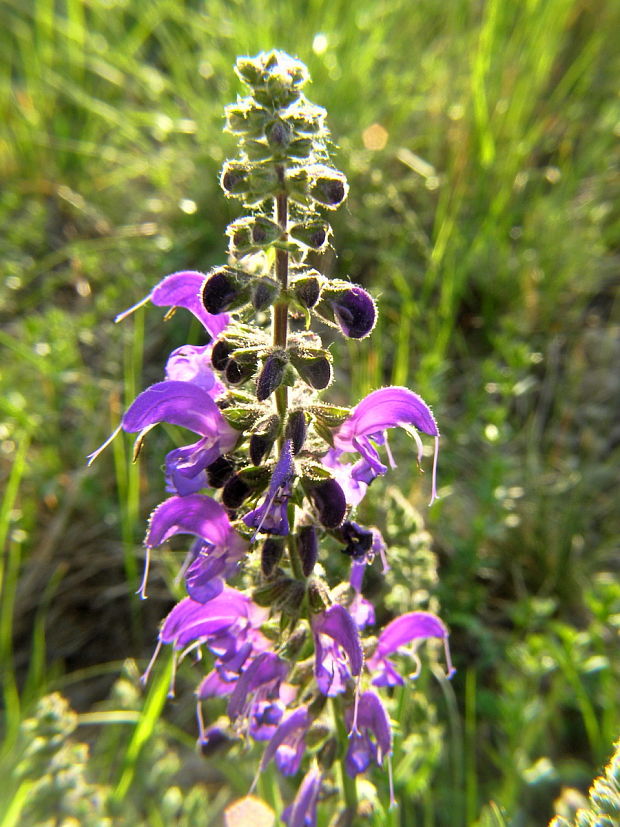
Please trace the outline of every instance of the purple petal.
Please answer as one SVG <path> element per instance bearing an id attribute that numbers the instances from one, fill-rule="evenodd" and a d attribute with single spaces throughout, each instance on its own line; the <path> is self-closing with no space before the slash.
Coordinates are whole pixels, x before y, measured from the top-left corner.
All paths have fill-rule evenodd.
<path id="1" fill-rule="evenodd" d="M 413 425 L 420 431 L 433 436 L 439 435 L 436 422 L 430 409 L 418 395 L 403 387 L 386 387 L 372 392 L 363 399 L 354 409 L 351 414 L 334 433 L 335 446 L 342 451 L 357 451 L 353 441 L 359 435 L 373 435 L 395 426 Z"/>
<path id="2" fill-rule="evenodd" d="M 158 546 L 175 534 L 192 534 L 213 545 L 219 546 L 236 536 L 231 526 L 225 509 L 218 502 L 205 495 L 194 494 L 183 497 L 176 496 L 168 499 L 155 509 L 150 518 L 149 528 L 145 542 L 148 547 Z"/>
<path id="3" fill-rule="evenodd" d="M 443 639 L 447 638 L 448 631 L 444 623 L 436 616 L 428 612 L 416 611 L 397 617 L 386 626 L 379 636 L 377 653 L 384 656 L 393 653 L 399 648 L 406 645 L 414 640 L 432 637 Z"/>
<path id="4" fill-rule="evenodd" d="M 272 652 L 264 652 L 257 656 L 242 674 L 237 683 L 228 705 L 228 714 L 232 721 L 242 714 L 249 693 L 270 682 L 283 680 L 288 672 L 289 668 L 288 664 Z"/>
<path id="5" fill-rule="evenodd" d="M 385 707 L 377 694 L 369 690 L 360 695 L 357 711 L 357 725 L 360 730 L 367 729 L 372 733 L 378 745 L 381 759 L 392 751 L 392 734 L 390 722 Z M 355 714 L 353 708 L 348 708 L 344 716 L 348 727 L 351 727 Z"/>
<path id="6" fill-rule="evenodd" d="M 174 607 L 164 620 L 160 631 L 159 638 L 162 643 L 174 643 L 179 648 L 185 643 L 180 643 L 181 638 L 185 639 L 188 635 L 198 637 L 215 634 L 232 626 L 239 618 L 248 619 L 250 598 L 234 589 L 226 588 L 222 593 L 206 604 L 200 603 L 188 598 L 183 599 Z"/>
<path id="7" fill-rule="evenodd" d="M 212 367 L 211 358 L 212 344 L 204 346 L 197 346 L 185 345 L 173 351 L 168 358 L 165 371 L 166 380 L 190 382 L 200 387 L 209 394 L 212 398 L 216 398 L 225 390 L 225 386 L 220 382 Z"/>
<path id="8" fill-rule="evenodd" d="M 358 630 L 354 620 L 344 606 L 335 604 L 322 613 L 318 614 L 313 618 L 312 623 L 314 633 L 327 635 L 337 642 L 344 650 L 349 660 L 352 676 L 360 675 L 363 663 L 363 653 Z"/>
<path id="9" fill-rule="evenodd" d="M 154 289 L 150 295 L 151 302 L 156 306 L 173 307 L 182 307 L 190 311 L 203 325 L 211 336 L 215 338 L 225 329 L 231 318 L 225 313 L 214 315 L 207 312 L 200 299 L 200 291 L 206 275 L 197 271 L 182 271 L 170 275 L 163 279 Z"/>
<path id="10" fill-rule="evenodd" d="M 282 818 L 288 827 L 316 827 L 317 819 L 316 809 L 321 785 L 321 772 L 313 766 L 304 777 L 292 805 L 286 808 L 282 814 Z"/>
<path id="11" fill-rule="evenodd" d="M 247 526 L 263 532 L 284 535 L 289 534 L 288 509 L 288 501 L 291 485 L 295 475 L 295 468 L 293 460 L 291 440 L 285 440 L 278 461 L 274 469 L 267 493 L 262 504 L 244 516 L 243 521 Z"/>
<path id="12" fill-rule="evenodd" d="M 212 697 L 218 697 L 230 695 L 235 686 L 235 681 L 225 681 L 215 669 L 205 676 L 196 690 L 196 694 L 199 699 L 206 699 Z"/>
<path id="13" fill-rule="evenodd" d="M 153 385 L 139 395 L 123 416 L 122 426 L 125 431 L 138 432 L 147 427 L 163 422 L 184 427 L 202 436 L 218 437 L 222 444 L 222 453 L 233 447 L 239 435 L 226 421 L 216 404 L 208 393 L 198 386 L 189 382 L 175 381 L 165 381 Z"/>
<path id="14" fill-rule="evenodd" d="M 287 744 L 294 744 L 297 748 L 301 742 L 303 744 L 303 736 L 310 725 L 311 719 L 307 707 L 300 707 L 289 714 L 279 725 L 275 731 L 264 752 L 260 767 L 262 772 L 275 756 L 279 748 Z M 295 761 L 288 768 L 293 770 L 290 774 L 294 774 L 298 768 L 293 768 Z M 299 756 L 300 763 L 303 752 L 303 748 Z"/>

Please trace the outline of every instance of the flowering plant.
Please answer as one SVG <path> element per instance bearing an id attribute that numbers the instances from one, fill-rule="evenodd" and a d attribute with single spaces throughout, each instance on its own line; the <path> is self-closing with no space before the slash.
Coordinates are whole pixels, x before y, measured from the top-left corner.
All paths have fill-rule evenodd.
<path id="1" fill-rule="evenodd" d="M 416 648 L 429 637 L 443 641 L 450 675 L 447 626 L 430 612 L 414 611 L 393 619 L 376 637 L 364 637 L 375 621 L 373 605 L 362 595 L 364 571 L 378 556 L 387 569 L 386 547 L 379 532 L 354 521 L 355 512 L 374 479 L 395 464 L 388 445 L 388 429 L 402 426 L 414 437 L 422 461 L 422 433 L 435 441 L 430 501 L 436 497 L 436 467 L 439 432 L 432 411 L 418 395 L 403 387 L 380 387 L 349 409 L 327 403 L 320 396 L 333 379 L 332 357 L 314 326 L 317 322 L 356 340 L 370 335 L 376 320 L 376 305 L 366 290 L 345 280 L 327 278 L 311 265 L 309 253 L 326 250 L 332 234 L 322 210 L 335 210 L 347 197 L 346 177 L 329 163 L 324 110 L 308 101 L 301 90 L 308 79 L 305 65 L 283 53 L 274 51 L 237 60 L 236 72 L 250 92 L 226 109 L 227 129 L 239 137 L 240 157 L 225 163 L 220 183 L 228 197 L 240 200 L 249 213 L 228 226 L 229 262 L 206 273 L 183 271 L 165 277 L 142 303 L 189 310 L 204 326 L 206 345 L 180 347 L 168 357 L 164 379 L 143 391 L 125 412 L 118 430 L 137 434 L 137 451 L 148 431 L 161 422 L 180 426 L 196 435 L 196 440 L 170 450 L 165 459 L 165 481 L 169 497 L 152 512 L 146 537 L 147 564 L 140 593 L 146 597 L 149 552 L 177 534 L 193 537 L 182 572 L 187 594 L 162 622 L 156 652 L 170 645 L 177 661 L 193 650 L 209 651 L 211 668 L 197 686 L 199 740 L 206 745 L 221 733 L 203 720 L 203 700 L 225 696 L 231 731 L 265 743 L 260 770 L 273 761 L 281 773 L 291 776 L 308 766 L 295 799 L 281 814 L 288 827 L 315 824 L 317 802 L 337 757 L 350 779 L 390 760 L 393 730 L 379 690 L 405 683 L 393 656 L 405 650 L 420 668 Z M 330 589 L 321 560 L 322 540 L 331 535 L 351 560 L 347 584 Z M 352 818 L 356 807 L 355 783 L 346 783 L 345 802 Z"/>

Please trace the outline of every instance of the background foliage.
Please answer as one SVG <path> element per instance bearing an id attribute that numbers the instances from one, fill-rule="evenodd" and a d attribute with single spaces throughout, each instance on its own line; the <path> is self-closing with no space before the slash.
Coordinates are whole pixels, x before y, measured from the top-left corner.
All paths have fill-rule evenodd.
<path id="1" fill-rule="evenodd" d="M 180 314 L 163 326 L 154 308 L 117 327 L 112 316 L 143 296 L 163 275 L 185 267 L 203 270 L 224 261 L 223 229 L 234 216 L 217 183 L 218 170 L 234 141 L 221 133 L 223 107 L 239 91 L 232 69 L 236 55 L 276 47 L 297 55 L 311 68 L 311 99 L 327 107 L 337 163 L 352 184 L 348 205 L 334 219 L 336 254 L 321 261 L 323 270 L 365 285 L 378 296 L 383 315 L 371 341 L 339 350 L 333 401 L 348 402 L 382 383 L 408 384 L 432 403 L 442 430 L 441 501 L 427 512 L 410 448 L 403 440 L 400 463 L 366 514 L 385 529 L 395 550 L 387 610 L 435 603 L 450 626 L 458 674 L 446 691 L 430 677 L 393 702 L 392 713 L 401 724 L 395 763 L 399 812 L 386 813 L 382 778 L 374 824 L 536 825 L 558 814 L 569 819 L 617 739 L 620 600 L 617 551 L 618 377 L 618 153 L 620 106 L 617 95 L 619 6 L 611 0 L 453 0 L 297 1 L 185 0 L 0 0 L 1 330 L 0 666 L 4 707 L 2 766 L 13 792 L 0 803 L 0 825 L 41 823 L 31 786 L 38 783 L 47 818 L 69 817 L 70 795 L 45 799 L 63 760 L 29 754 L 36 725 L 50 744 L 61 730 L 87 807 L 74 817 L 152 824 L 190 824 L 214 817 L 233 794 L 243 795 L 250 779 L 224 762 L 194 757 L 190 696 L 165 706 L 165 669 L 141 702 L 133 693 L 136 669 L 122 660 L 148 657 L 159 620 L 171 604 L 169 552 L 162 553 L 146 604 L 135 598 L 144 516 L 161 497 L 155 460 L 131 467 L 121 440 L 88 472 L 83 458 L 110 433 L 127 401 L 159 375 L 164 354 L 200 333 Z M 78 717 L 53 698 L 32 718 L 39 699 L 54 689 L 69 697 Z M 264 778 L 261 793 L 277 808 L 280 795 L 272 777 Z M 170 440 L 164 433 L 152 437 L 151 458 Z"/>

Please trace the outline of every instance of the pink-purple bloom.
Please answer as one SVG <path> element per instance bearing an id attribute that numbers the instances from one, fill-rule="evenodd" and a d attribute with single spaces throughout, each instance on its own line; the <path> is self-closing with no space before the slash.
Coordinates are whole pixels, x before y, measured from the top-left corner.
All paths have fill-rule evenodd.
<path id="1" fill-rule="evenodd" d="M 317 821 L 317 814 L 316 810 L 321 786 L 322 775 L 316 767 L 312 767 L 304 776 L 294 800 L 282 813 L 282 819 L 288 827 L 316 827 Z"/>
<path id="2" fill-rule="evenodd" d="M 205 468 L 236 445 L 240 433 L 229 425 L 208 391 L 199 385 L 188 381 L 170 380 L 154 384 L 140 394 L 125 413 L 121 423 L 123 430 L 130 432 L 141 432 L 163 422 L 183 427 L 200 435 L 201 439 L 196 442 L 169 452 L 166 458 L 166 468 L 168 483 L 173 492 L 185 495 L 199 490 L 206 485 Z"/>
<path id="3" fill-rule="evenodd" d="M 324 695 L 333 696 L 344 692 L 351 677 L 359 677 L 363 663 L 363 653 L 357 626 L 351 615 L 343 605 L 335 604 L 312 618 L 312 628 L 315 644 L 315 675 L 319 689 Z"/>
<path id="4" fill-rule="evenodd" d="M 352 707 L 347 708 L 345 715 L 345 720 L 350 731 L 348 747 L 345 759 L 345 766 L 349 775 L 353 777 L 365 771 L 373 761 L 379 765 L 383 764 L 383 759 L 391 753 L 392 747 L 392 735 L 390 721 L 384 706 L 377 694 L 371 691 L 366 691 L 360 695 L 356 709 Z M 354 720 L 356 720 L 356 729 L 352 729 Z"/>
<path id="5" fill-rule="evenodd" d="M 416 677 L 419 670 L 419 663 L 416 653 L 417 646 L 423 641 L 430 638 L 436 638 L 442 640 L 444 644 L 448 669 L 447 677 L 451 677 L 455 671 L 451 662 L 448 644 L 448 631 L 444 623 L 437 617 L 429 612 L 415 611 L 403 615 L 396 618 L 385 627 L 379 636 L 376 650 L 367 662 L 368 668 L 374 676 L 372 682 L 376 686 L 389 686 L 404 685 L 405 681 L 395 668 L 389 657 L 405 647 L 409 647 L 409 652 L 416 662 L 417 669 L 411 677 Z"/>
<path id="6" fill-rule="evenodd" d="M 156 306 L 173 308 L 180 307 L 187 309 L 200 321 L 211 337 L 216 338 L 229 325 L 230 317 L 226 314 L 209 314 L 200 300 L 200 292 L 206 277 L 203 273 L 192 270 L 176 272 L 166 277 L 156 285 L 149 295 L 133 306 L 116 317 L 117 322 L 121 321 L 135 310 L 149 301 Z"/>
<path id="7" fill-rule="evenodd" d="M 245 524 L 259 532 L 281 535 L 287 535 L 289 531 L 288 510 L 288 501 L 291 494 L 291 488 L 295 475 L 295 468 L 293 460 L 291 440 L 286 440 L 283 446 L 277 463 L 274 469 L 268 489 L 262 504 L 254 509 L 244 516 L 243 520 Z"/>
<path id="8" fill-rule="evenodd" d="M 305 749 L 305 737 L 312 720 L 307 707 L 302 706 L 293 711 L 279 724 L 267 745 L 260 766 L 262 772 L 273 758 L 282 775 L 294 775 L 299 769 Z"/>
<path id="9" fill-rule="evenodd" d="M 439 433 L 433 414 L 421 397 L 404 387 L 386 387 L 372 392 L 363 399 L 339 427 L 334 430 L 333 437 L 334 448 L 323 458 L 323 463 L 332 470 L 336 470 L 336 476 L 344 489 L 351 504 L 358 504 L 364 496 L 367 486 L 376 476 L 384 474 L 388 468 L 382 461 L 376 446 L 385 446 L 390 463 L 394 465 L 387 443 L 386 430 L 396 426 L 406 427 L 416 441 L 418 448 L 418 462 L 422 455 L 422 445 L 417 430 L 435 437 L 431 503 L 436 497 L 436 467 Z M 346 453 L 358 453 L 361 459 L 353 465 L 339 462 L 341 455 Z M 340 464 L 342 469 L 335 469 L 335 464 Z"/>

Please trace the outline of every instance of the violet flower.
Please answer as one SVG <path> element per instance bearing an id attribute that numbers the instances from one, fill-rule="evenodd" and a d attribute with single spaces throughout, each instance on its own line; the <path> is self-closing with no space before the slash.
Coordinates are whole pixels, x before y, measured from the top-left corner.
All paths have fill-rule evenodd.
<path id="1" fill-rule="evenodd" d="M 323 458 L 323 463 L 332 469 L 342 453 L 358 453 L 362 459 L 352 466 L 344 465 L 344 471 L 340 471 L 341 476 L 348 478 L 348 484 L 339 479 L 347 492 L 359 502 L 365 492 L 362 486 L 367 485 L 377 476 L 385 473 L 387 469 L 380 457 L 375 445 L 385 445 L 390 463 L 395 466 L 388 449 L 385 431 L 389 428 L 399 426 L 407 428 L 416 441 L 418 448 L 418 462 L 422 456 L 422 443 L 415 429 L 435 437 L 435 447 L 433 464 L 431 504 L 436 498 L 436 470 L 439 434 L 436 422 L 430 409 L 418 395 L 403 387 L 387 387 L 371 392 L 356 406 L 348 417 L 333 433 L 334 449 Z"/>
<path id="2" fill-rule="evenodd" d="M 212 338 L 217 338 L 229 323 L 230 317 L 225 313 L 213 315 L 207 312 L 200 298 L 201 289 L 206 277 L 203 273 L 192 270 L 176 272 L 166 277 L 156 285 L 149 295 L 116 317 L 115 321 L 119 322 L 149 301 L 156 306 L 173 308 L 182 307 L 190 311 L 201 323 Z"/>
<path id="3" fill-rule="evenodd" d="M 353 777 L 365 771 L 373 761 L 381 766 L 383 762 L 383 758 L 391 753 L 392 747 L 392 736 L 389 718 L 382 702 L 378 696 L 371 690 L 360 694 L 356 711 L 354 707 L 349 707 L 345 712 L 345 721 L 350 732 L 349 743 L 345 759 L 345 766 L 348 774 Z M 352 724 L 357 713 L 357 731 L 352 731 Z"/>
<path id="4" fill-rule="evenodd" d="M 319 689 L 324 695 L 334 696 L 344 691 L 350 678 L 359 676 L 363 665 L 363 653 L 356 623 L 344 606 L 336 604 L 312 618 L 312 628 L 315 645 L 315 675 Z"/>
<path id="5" fill-rule="evenodd" d="M 364 289 L 358 286 L 354 286 L 343 291 L 338 297 L 330 300 L 334 314 L 344 335 L 350 338 L 360 339 L 368 336 L 374 327 L 376 320 L 376 309 L 373 299 Z"/>
<path id="6" fill-rule="evenodd" d="M 317 821 L 316 809 L 320 790 L 322 777 L 318 768 L 312 767 L 304 776 L 294 800 L 283 812 L 281 818 L 288 827 L 316 827 Z"/>
<path id="7" fill-rule="evenodd" d="M 375 613 L 373 604 L 368 600 L 362 596 L 361 590 L 364 573 L 367 564 L 365 559 L 358 560 L 353 558 L 351 569 L 349 582 L 354 591 L 354 597 L 349 607 L 349 612 L 360 630 L 375 623 Z"/>
<path id="8" fill-rule="evenodd" d="M 260 766 L 260 772 L 264 771 L 271 760 L 274 759 L 277 767 L 283 775 L 294 775 L 298 771 L 305 749 L 305 736 L 310 725 L 311 721 L 308 709 L 304 706 L 298 708 L 292 712 L 279 724 L 266 747 Z"/>
<path id="9" fill-rule="evenodd" d="M 451 661 L 448 643 L 448 631 L 444 623 L 436 616 L 428 612 L 414 611 L 396 618 L 388 624 L 379 636 L 376 650 L 367 662 L 368 669 L 374 674 L 372 682 L 374 686 L 389 686 L 404 685 L 405 682 L 388 657 L 410 644 L 409 653 L 413 658 L 416 665 L 416 671 L 409 677 L 414 678 L 419 674 L 420 664 L 416 652 L 417 646 L 424 640 L 431 638 L 443 639 L 448 669 L 447 678 L 451 678 L 455 671 Z"/>
<path id="10" fill-rule="evenodd" d="M 174 350 L 168 358 L 165 370 L 165 376 L 166 380 L 190 382 L 206 391 L 213 399 L 217 399 L 226 389 L 225 385 L 218 379 L 211 362 L 212 344 L 201 346 L 184 345 Z"/>
<path id="11" fill-rule="evenodd" d="M 280 455 L 273 472 L 266 496 L 262 504 L 244 516 L 243 521 L 247 526 L 256 529 L 255 533 L 260 532 L 279 535 L 287 535 L 290 529 L 288 518 L 288 502 L 291 492 L 291 487 L 295 474 L 295 468 L 293 460 L 291 440 L 285 440 Z"/>
<path id="12" fill-rule="evenodd" d="M 147 550 L 160 545 L 176 534 L 190 534 L 198 538 L 191 552 L 192 559 L 185 573 L 188 594 L 197 602 L 206 602 L 221 592 L 224 578 L 234 574 L 249 545 L 232 527 L 226 511 L 222 505 L 206 495 L 190 494 L 184 497 L 173 496 L 158 506 L 151 515 L 145 543 Z"/>
<path id="13" fill-rule="evenodd" d="M 173 492 L 184 495 L 193 493 L 206 485 L 205 468 L 236 445 L 240 433 L 229 425 L 208 391 L 193 382 L 170 380 L 152 385 L 138 396 L 123 416 L 121 426 L 126 432 L 141 432 L 163 422 L 184 427 L 202 436 L 199 441 L 170 451 L 166 458 L 167 479 Z"/>

